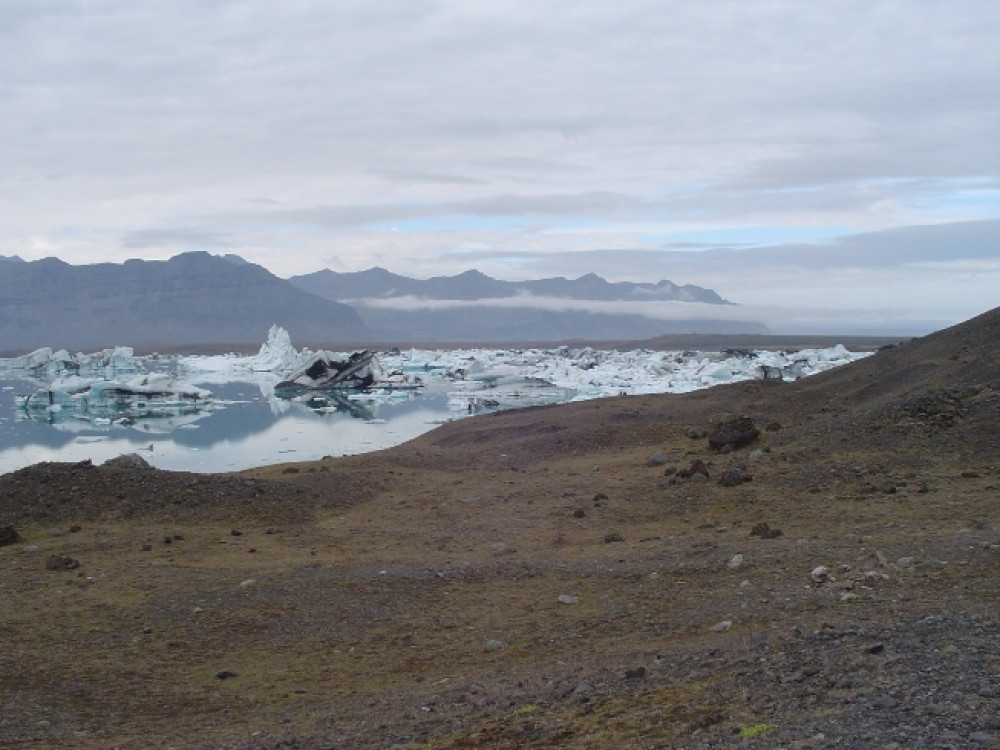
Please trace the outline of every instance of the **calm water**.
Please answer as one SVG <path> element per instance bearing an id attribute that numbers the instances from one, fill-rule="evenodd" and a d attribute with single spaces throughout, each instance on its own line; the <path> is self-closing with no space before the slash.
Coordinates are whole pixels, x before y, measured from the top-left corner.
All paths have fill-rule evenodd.
<path id="1" fill-rule="evenodd" d="M 130 424 L 98 424 L 62 415 L 49 422 L 28 418 L 16 408 L 14 395 L 34 393 L 39 383 L 9 377 L 4 379 L 0 373 L 0 474 L 42 461 L 78 461 L 90 458 L 96 464 L 121 454 L 136 452 L 158 468 L 202 472 L 236 470 L 265 464 L 319 459 L 325 455 L 346 455 L 389 447 L 424 433 L 443 421 L 464 415 L 459 411 L 449 410 L 444 387 L 423 389 L 420 393 L 401 394 L 386 403 L 354 401 L 335 404 L 316 402 L 306 403 L 275 398 L 266 387 L 252 382 L 194 383 L 209 389 L 220 403 L 213 408 L 176 417 L 139 419 Z"/>

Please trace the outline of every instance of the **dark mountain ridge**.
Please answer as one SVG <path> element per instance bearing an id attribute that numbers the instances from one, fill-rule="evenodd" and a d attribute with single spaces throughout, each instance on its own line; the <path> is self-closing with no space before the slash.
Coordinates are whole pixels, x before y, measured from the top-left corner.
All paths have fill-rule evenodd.
<path id="1" fill-rule="evenodd" d="M 38 348 L 42 346 L 88 349 L 120 344 L 163 345 L 216 343 L 236 344 L 262 342 L 272 324 L 284 326 L 297 342 L 357 341 L 372 336 L 352 307 L 306 294 L 257 265 L 214 256 L 202 251 L 178 255 L 167 261 L 128 260 L 122 264 L 107 263 L 73 266 L 53 257 L 28 263 L 5 263 L 0 280 L 0 351 Z"/>
<path id="2" fill-rule="evenodd" d="M 651 337 L 664 334 L 698 333 L 759 334 L 768 332 L 761 323 L 735 320 L 696 319 L 668 320 L 647 316 L 634 309 L 598 309 L 598 303 L 629 302 L 695 302 L 720 306 L 732 305 L 713 290 L 691 285 L 681 286 L 665 279 L 656 283 L 610 282 L 592 272 L 575 279 L 560 277 L 521 281 L 500 281 L 473 269 L 454 276 L 438 276 L 422 280 L 399 275 L 378 266 L 360 272 L 338 273 L 328 269 L 289 278 L 290 283 L 311 294 L 352 305 L 379 340 L 397 343 L 409 341 L 492 342 L 558 341 L 571 339 L 608 340 Z M 552 301 L 594 302 L 594 309 L 582 309 L 580 304 L 561 308 Z M 421 303 L 441 301 L 466 304 L 433 305 Z M 514 305 L 500 300 L 519 300 Z"/>

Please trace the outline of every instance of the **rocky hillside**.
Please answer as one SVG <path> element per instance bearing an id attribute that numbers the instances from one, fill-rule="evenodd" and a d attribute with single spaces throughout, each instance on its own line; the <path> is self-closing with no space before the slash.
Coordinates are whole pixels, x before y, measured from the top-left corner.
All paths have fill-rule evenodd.
<path id="1" fill-rule="evenodd" d="M 741 383 L 680 395 L 622 397 L 457 420 L 389 451 L 222 476 L 177 475 L 135 466 L 37 465 L 0 477 L 0 526 L 10 526 L 0 551 L 0 628 L 6 644 L 0 676 L 0 744 L 36 747 L 357 748 L 996 748 L 1000 735 L 1000 309 L 805 381 Z"/>

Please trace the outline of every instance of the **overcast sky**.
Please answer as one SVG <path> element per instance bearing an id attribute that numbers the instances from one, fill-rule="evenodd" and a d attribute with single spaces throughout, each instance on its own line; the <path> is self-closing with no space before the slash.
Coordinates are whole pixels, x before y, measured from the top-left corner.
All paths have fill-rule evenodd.
<path id="1" fill-rule="evenodd" d="M 501 279 L 598 273 L 612 280 L 671 281 L 709 286 L 780 330 L 913 330 L 951 324 L 1000 304 L 1000 6 L 996 0 L 752 0 L 393 0 L 1 0 L 0 5 L 0 253 L 32 260 L 53 255 L 74 263 L 166 258 L 189 249 L 238 254 L 284 277 L 320 269 L 361 270 L 376 265 L 421 278 L 475 268 Z"/>

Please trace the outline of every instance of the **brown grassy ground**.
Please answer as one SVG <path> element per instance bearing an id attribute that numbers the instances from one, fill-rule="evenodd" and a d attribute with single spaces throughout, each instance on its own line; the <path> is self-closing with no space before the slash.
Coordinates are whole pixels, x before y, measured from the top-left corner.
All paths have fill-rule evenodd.
<path id="1" fill-rule="evenodd" d="M 1000 571 L 1000 313 L 795 384 L 746 383 L 683 395 L 627 397 L 484 416 L 448 424 L 398 449 L 217 477 L 44 464 L 0 477 L 0 523 L 14 523 L 23 540 L 0 550 L 0 746 L 29 748 L 263 747 L 574 748 L 729 747 L 990 747 L 1000 733 L 998 620 Z M 722 456 L 684 431 L 743 414 L 773 428 L 748 447 Z M 679 468 L 700 457 L 709 463 L 709 483 L 672 485 L 648 459 L 658 451 Z M 718 484 L 720 472 L 742 460 L 754 479 L 733 488 Z M 45 561 L 56 552 L 79 560 L 78 570 L 47 571 Z M 783 532 L 772 540 L 750 535 L 759 522 Z M 822 564 L 834 579 L 817 584 L 810 573 Z"/>

